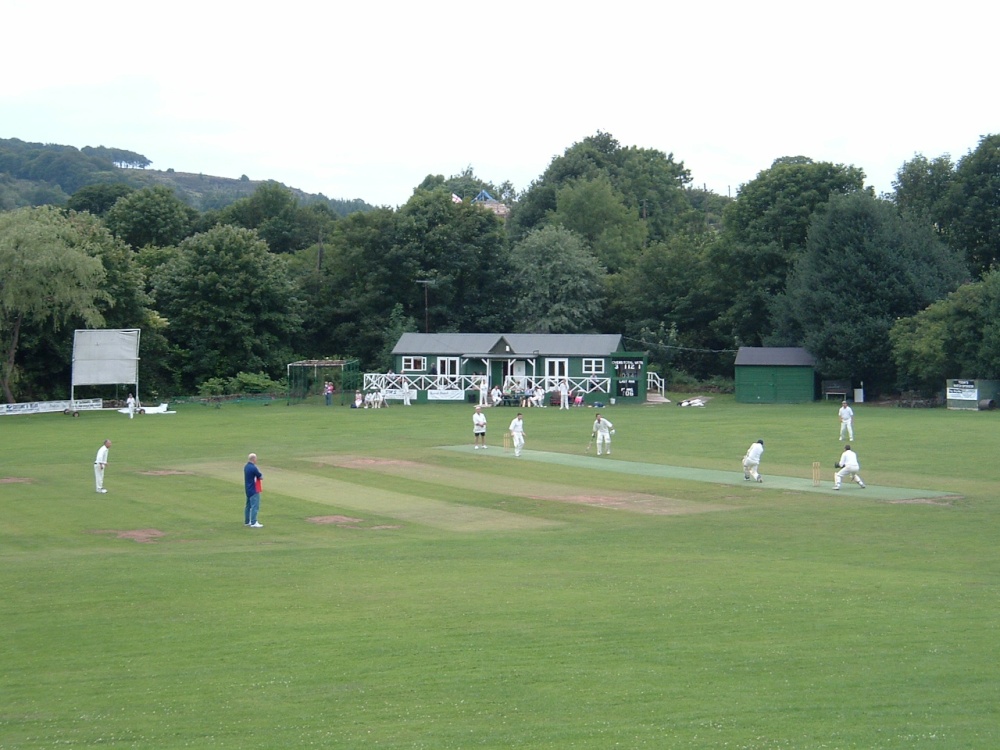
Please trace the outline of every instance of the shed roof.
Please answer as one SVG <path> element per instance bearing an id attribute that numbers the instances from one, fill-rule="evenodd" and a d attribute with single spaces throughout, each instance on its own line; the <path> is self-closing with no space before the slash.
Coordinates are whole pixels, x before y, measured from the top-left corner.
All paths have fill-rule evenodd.
<path id="1" fill-rule="evenodd" d="M 794 366 L 815 367 L 816 363 L 814 358 L 806 349 L 799 347 L 740 347 L 735 360 L 735 366 Z"/>
<path id="2" fill-rule="evenodd" d="M 621 349 L 621 334 L 519 334 L 481 333 L 477 334 L 447 333 L 424 334 L 418 333 L 403 333 L 393 350 L 394 355 L 428 354 L 485 357 L 514 357 L 539 356 L 582 356 L 605 357 Z"/>

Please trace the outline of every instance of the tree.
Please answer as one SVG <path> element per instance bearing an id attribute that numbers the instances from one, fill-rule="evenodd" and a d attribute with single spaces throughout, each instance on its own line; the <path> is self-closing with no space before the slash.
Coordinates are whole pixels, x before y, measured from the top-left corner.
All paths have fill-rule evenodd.
<path id="1" fill-rule="evenodd" d="M 502 221 L 486 208 L 470 203 L 453 204 L 449 191 L 438 190 L 414 195 L 397 213 L 395 219 L 396 234 L 394 245 L 386 262 L 409 270 L 404 282 L 412 291 L 405 294 L 404 299 L 412 300 L 406 306 L 406 314 L 418 319 L 423 311 L 424 293 L 416 281 L 423 279 L 434 282 L 430 290 L 430 320 L 432 330 L 475 332 L 497 330 L 508 317 L 509 281 L 507 277 L 510 266 Z"/>
<path id="2" fill-rule="evenodd" d="M 89 156 L 94 156 L 98 158 L 107 160 L 120 168 L 137 168 L 144 169 L 153 163 L 148 158 L 140 154 L 123 149 L 100 147 L 88 147 L 82 147 L 81 152 Z"/>
<path id="3" fill-rule="evenodd" d="M 491 212 L 475 204 L 452 202 L 450 192 L 442 188 L 416 192 L 398 212 L 387 208 L 365 213 L 356 213 L 338 222 L 337 231 L 319 259 L 317 247 L 300 254 L 295 265 L 312 312 L 306 335 L 314 351 L 348 352 L 362 360 L 363 366 L 376 366 L 394 328 L 386 325 L 391 303 L 401 303 L 401 320 L 411 318 L 434 331 L 478 331 L 505 330 L 510 319 L 509 255 L 505 245 L 502 222 Z"/>
<path id="4" fill-rule="evenodd" d="M 559 189 L 571 182 L 584 182 L 604 177 L 621 198 L 623 204 L 645 223 L 646 233 L 651 241 L 666 239 L 676 230 L 678 217 L 690 209 L 684 187 L 690 180 L 690 174 L 683 164 L 674 161 L 672 154 L 635 147 L 623 148 L 612 135 L 600 132 L 572 145 L 561 156 L 554 158 L 542 176 L 521 195 L 511 217 L 510 228 L 513 239 L 518 240 L 531 230 L 543 226 L 556 209 Z"/>
<path id="5" fill-rule="evenodd" d="M 393 350 L 403 333 L 414 332 L 420 331 L 413 317 L 405 315 L 401 303 L 395 303 L 383 327 L 383 348 L 378 354 L 376 362 L 377 369 L 384 371 L 390 370 L 394 365 Z"/>
<path id="6" fill-rule="evenodd" d="M 72 193 L 81 187 L 106 177 L 114 168 L 113 162 L 103 157 L 82 152 L 74 147 L 54 144 L 26 143 L 17 139 L 0 139 L 0 173 L 6 173 L 18 179 L 41 181 L 60 188 L 67 193 Z"/>
<path id="7" fill-rule="evenodd" d="M 221 211 L 220 222 L 231 224 L 249 229 L 257 229 L 269 220 L 281 217 L 290 218 L 297 206 L 297 202 L 293 193 L 278 182 L 268 181 L 258 186 L 251 196 L 237 200 Z"/>
<path id="8" fill-rule="evenodd" d="M 99 302 L 108 298 L 101 287 L 106 275 L 100 260 L 92 256 L 94 239 L 81 232 L 70 220 L 53 208 L 36 208 L 0 214 L 0 339 L 3 343 L 4 362 L 0 374 L 0 386 L 8 403 L 14 403 L 19 338 L 24 324 L 46 324 L 56 329 L 76 315 L 90 326 L 102 323 Z"/>
<path id="9" fill-rule="evenodd" d="M 983 136 L 976 149 L 959 160 L 952 183 L 946 197 L 942 200 L 946 241 L 953 248 L 964 253 L 970 266 L 977 275 L 983 273 L 1000 260 L 1000 134 Z"/>
<path id="10" fill-rule="evenodd" d="M 145 287 L 145 275 L 136 255 L 126 244 L 111 235 L 98 218 L 88 213 L 70 213 L 66 216 L 82 248 L 101 263 L 106 275 L 101 285 L 102 294 L 95 304 L 106 328 L 140 328 L 142 332 L 142 353 L 139 364 L 141 381 L 147 394 L 155 391 L 168 392 L 173 384 L 170 367 L 171 361 L 163 333 L 163 321 L 150 309 L 151 299 Z M 20 339 L 22 355 L 19 366 L 21 381 L 38 398 L 41 393 L 53 398 L 65 397 L 72 367 L 72 338 L 46 324 L 29 322 L 22 327 Z M 62 327 L 67 330 L 86 327 L 88 322 L 78 316 L 71 316 Z"/>
<path id="11" fill-rule="evenodd" d="M 938 391 L 947 378 L 988 379 L 1000 378 L 1000 270 L 994 269 L 983 276 L 980 281 L 964 284 L 945 298 L 933 303 L 913 316 L 901 318 L 894 323 L 890 331 L 893 359 L 899 368 L 901 379 L 907 387 L 919 387 L 928 391 Z"/>
<path id="12" fill-rule="evenodd" d="M 772 344 L 801 344 L 817 358 L 824 376 L 863 379 L 870 391 L 876 392 L 895 385 L 896 372 L 892 362 L 889 330 L 897 318 L 912 315 L 956 288 L 968 274 L 961 260 L 938 239 L 929 227 L 899 213 L 894 205 L 865 193 L 832 197 L 827 207 L 817 214 L 809 230 L 806 250 L 789 276 L 786 292 L 775 300 L 774 310 L 779 326 Z"/>
<path id="13" fill-rule="evenodd" d="M 271 251 L 278 253 L 292 253 L 331 235 L 337 218 L 329 203 L 315 203 L 302 207 L 292 192 L 277 182 L 269 181 L 259 186 L 251 196 L 236 201 L 219 212 L 218 222 L 257 230 L 259 236 L 266 241 Z"/>
<path id="14" fill-rule="evenodd" d="M 809 226 L 814 212 L 834 195 L 862 191 L 864 183 L 864 172 L 859 168 L 826 162 L 815 162 L 807 156 L 776 158 L 770 168 L 759 173 L 755 179 L 741 187 L 736 200 L 728 206 L 725 217 L 726 227 L 742 244 L 754 246 L 775 245 L 781 254 L 791 257 L 804 247 Z"/>
<path id="15" fill-rule="evenodd" d="M 582 237 L 599 260 L 612 274 L 632 264 L 640 252 L 646 238 L 646 228 L 635 211 L 625 206 L 623 196 L 614 189 L 606 175 L 600 173 L 592 179 L 580 179 L 567 182 L 556 192 L 556 208 L 548 222 L 561 225 Z"/>
<path id="16" fill-rule="evenodd" d="M 166 336 L 166 323 L 152 308 L 152 296 L 146 286 L 146 274 L 137 254 L 120 240 L 113 237 L 96 217 L 88 214 L 70 215 L 79 232 L 93 237 L 93 255 L 101 261 L 106 274 L 102 287 L 107 296 L 96 303 L 107 328 L 140 328 L 142 353 L 139 362 L 139 379 L 146 394 L 166 393 L 176 386 L 173 357 Z M 167 252 L 149 247 L 146 252 Z"/>
<path id="17" fill-rule="evenodd" d="M 944 217 L 945 207 L 942 203 L 947 196 L 954 178 L 954 166 L 948 154 L 929 161 L 922 154 L 916 154 L 913 159 L 905 163 L 899 170 L 893 183 L 894 193 L 892 198 L 901 211 L 909 212 L 930 222 L 940 224 Z"/>
<path id="18" fill-rule="evenodd" d="M 121 198 L 106 212 L 105 221 L 111 232 L 137 250 L 148 245 L 160 247 L 175 245 L 189 235 L 197 217 L 197 212 L 182 202 L 171 189 L 163 186 L 156 186 L 137 191 Z"/>
<path id="19" fill-rule="evenodd" d="M 122 183 L 99 183 L 91 185 L 84 186 L 71 195 L 67 202 L 67 208 L 74 211 L 81 212 L 86 211 L 96 216 L 104 216 L 119 199 L 134 192 L 134 189 Z"/>
<path id="20" fill-rule="evenodd" d="M 712 264 L 717 269 L 715 297 L 730 300 L 729 308 L 721 314 L 714 325 L 720 336 L 736 344 L 757 345 L 771 332 L 773 325 L 768 313 L 770 299 L 783 292 L 788 274 L 805 247 L 807 232 L 814 213 L 835 195 L 863 191 L 864 173 L 857 168 L 799 157 L 781 157 L 749 183 L 742 186 L 736 200 L 727 206 L 724 214 L 725 234 L 712 250 Z"/>
<path id="21" fill-rule="evenodd" d="M 290 266 L 299 284 L 308 312 L 303 329 L 303 351 L 313 356 L 327 356 L 338 352 L 359 358 L 363 367 L 375 366 L 384 343 L 382 333 L 385 323 L 387 300 L 401 300 L 412 317 L 417 293 L 413 281 L 415 270 L 392 256 L 396 235 L 396 215 L 391 209 L 381 208 L 373 211 L 353 214 L 339 222 L 329 243 L 318 244 L 290 256 Z M 419 300 L 421 322 L 423 318 L 423 296 Z"/>
<path id="22" fill-rule="evenodd" d="M 269 253 L 265 243 L 251 230 L 224 225 L 183 240 L 177 253 L 155 272 L 153 282 L 157 307 L 167 320 L 169 341 L 184 355 L 180 368 L 183 385 L 192 390 L 199 382 L 212 377 L 230 377 L 239 372 L 266 372 L 273 376 L 279 375 L 291 357 L 302 320 L 301 303 L 289 275 L 285 258 Z"/>
<path id="23" fill-rule="evenodd" d="M 517 292 L 515 331 L 535 333 L 582 333 L 592 331 L 599 319 L 604 303 L 603 280 L 604 270 L 579 236 L 560 226 L 549 226 L 531 232 L 513 248 L 512 255 Z"/>
<path id="24" fill-rule="evenodd" d="M 633 266 L 608 282 L 610 300 L 607 326 L 641 342 L 641 348 L 653 350 L 653 359 L 662 365 L 668 364 L 701 378 L 717 374 L 725 360 L 726 366 L 731 365 L 731 354 L 721 359 L 715 350 L 726 349 L 729 343 L 715 334 L 711 325 L 726 301 L 713 297 L 715 269 L 711 265 L 709 251 L 713 238 L 711 234 L 677 235 L 668 242 L 651 244 Z"/>

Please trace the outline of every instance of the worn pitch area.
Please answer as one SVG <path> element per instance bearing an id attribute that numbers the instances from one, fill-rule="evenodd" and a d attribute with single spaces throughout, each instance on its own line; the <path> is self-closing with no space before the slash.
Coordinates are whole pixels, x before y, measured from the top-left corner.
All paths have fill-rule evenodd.
<path id="1" fill-rule="evenodd" d="M 494 477 L 484 478 L 483 474 L 473 469 L 465 470 L 394 459 L 337 455 L 329 455 L 302 459 L 308 462 L 405 477 L 413 481 L 447 485 L 479 493 L 487 489 L 510 496 L 610 508 L 652 515 L 683 515 L 736 509 L 720 503 L 695 502 L 645 493 L 609 490 L 601 490 L 598 495 L 590 485 L 572 485 L 506 476 L 501 481 Z"/>
<path id="2" fill-rule="evenodd" d="M 422 496 L 374 488 L 346 480 L 337 480 L 283 468 L 263 466 L 265 498 L 267 493 L 274 493 L 341 509 L 347 509 L 363 514 L 371 514 L 456 532 L 502 531 L 551 528 L 559 523 L 504 511 L 442 501 Z M 185 465 L 184 469 L 197 475 L 219 480 L 231 485 L 235 482 L 243 483 L 240 467 L 228 462 Z M 438 483 L 447 483 L 447 472 L 439 471 Z"/>
<path id="3" fill-rule="evenodd" d="M 459 532 L 527 530 L 556 527 L 563 523 L 503 510 L 479 507 L 440 500 L 419 494 L 373 488 L 349 478 L 333 479 L 290 468 L 264 466 L 264 493 L 274 493 L 365 515 L 372 515 Z M 719 503 L 701 503 L 635 492 L 604 490 L 597 493 L 590 487 L 514 478 L 506 478 L 499 490 L 501 494 L 513 497 L 578 504 L 652 515 L 680 515 L 730 510 L 735 508 Z M 432 491 L 435 484 L 475 492 L 489 491 L 495 494 L 498 488 L 475 469 L 464 470 L 404 460 L 338 454 L 300 458 L 304 469 L 308 464 L 403 477 Z M 241 479 L 239 471 L 230 463 L 185 464 L 184 472 L 232 483 Z"/>
<path id="4" fill-rule="evenodd" d="M 841 491 L 833 490 L 832 468 L 826 471 L 820 486 L 814 486 L 811 479 L 763 474 L 764 483 L 760 485 L 745 482 L 742 473 L 668 465 L 617 460 L 609 457 L 597 457 L 592 454 L 576 455 L 541 451 L 523 450 L 520 458 L 503 451 L 476 451 L 469 445 L 441 446 L 443 450 L 474 454 L 496 460 L 527 461 L 561 465 L 583 470 L 613 472 L 621 474 L 667 478 L 732 485 L 742 485 L 831 496 L 862 496 L 874 500 L 898 503 L 955 499 L 956 494 L 931 490 L 884 486 L 867 481 L 865 490 L 852 482 L 844 482 Z"/>

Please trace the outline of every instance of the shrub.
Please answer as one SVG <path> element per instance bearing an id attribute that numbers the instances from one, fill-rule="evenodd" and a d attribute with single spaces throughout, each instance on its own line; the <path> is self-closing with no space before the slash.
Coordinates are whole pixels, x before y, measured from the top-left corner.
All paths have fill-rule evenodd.
<path id="1" fill-rule="evenodd" d="M 267 393 L 284 391 L 285 387 L 282 382 L 273 380 L 264 373 L 248 373 L 242 372 L 229 379 L 227 386 L 227 392 L 231 394 L 250 393 Z"/>
<path id="2" fill-rule="evenodd" d="M 226 391 L 225 382 L 222 378 L 211 378 L 202 382 L 198 387 L 199 396 L 204 397 L 222 396 Z"/>

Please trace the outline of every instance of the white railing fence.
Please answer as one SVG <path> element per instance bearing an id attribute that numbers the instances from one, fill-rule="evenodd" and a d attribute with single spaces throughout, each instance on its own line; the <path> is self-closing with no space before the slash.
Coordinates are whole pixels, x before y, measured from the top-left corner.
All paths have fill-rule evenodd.
<path id="1" fill-rule="evenodd" d="M 393 393 L 408 389 L 412 391 L 448 390 L 467 391 L 478 391 L 484 386 L 489 390 L 495 385 L 485 375 L 417 375 L 386 373 L 364 373 L 363 389 L 367 391 L 374 390 Z M 500 386 L 505 393 L 522 393 L 539 385 L 547 393 L 557 391 L 561 378 L 522 376 L 508 376 Z M 567 379 L 571 393 L 608 393 L 611 386 L 611 379 L 606 377 L 580 377 Z M 388 398 L 396 397 L 387 393 Z"/>

